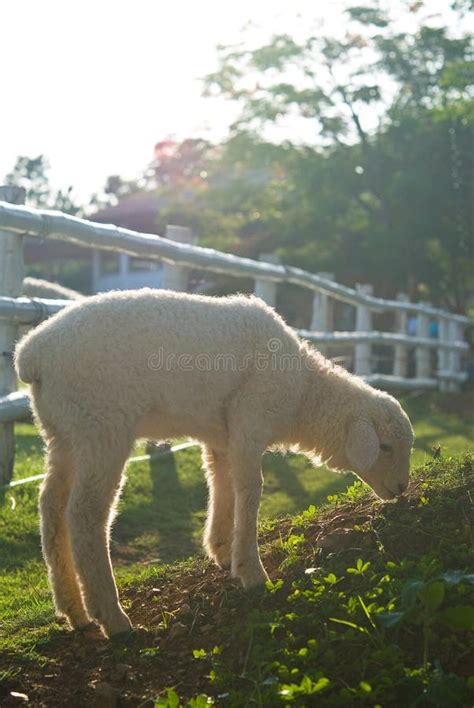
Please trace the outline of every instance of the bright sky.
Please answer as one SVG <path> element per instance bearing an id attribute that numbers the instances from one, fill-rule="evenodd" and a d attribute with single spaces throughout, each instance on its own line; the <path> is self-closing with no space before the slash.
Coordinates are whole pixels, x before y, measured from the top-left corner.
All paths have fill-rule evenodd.
<path id="1" fill-rule="evenodd" d="M 2 104 L 0 118 L 0 180 L 12 167 L 19 153 L 33 157 L 44 153 L 52 164 L 51 179 L 56 186 L 74 185 L 76 193 L 83 198 L 102 187 L 107 175 L 116 173 L 133 178 L 151 161 L 154 143 L 169 136 L 181 138 L 193 136 L 222 137 L 236 109 L 222 101 L 201 98 L 199 78 L 217 68 L 215 45 L 236 42 L 243 26 L 250 21 L 261 27 L 262 38 L 274 31 L 295 31 L 307 19 L 311 26 L 318 15 L 324 19 L 324 31 L 333 32 L 342 26 L 344 0 L 227 0 L 172 0 L 14 0 L 2 2 L 0 55 Z M 430 11 L 447 5 L 447 0 L 430 0 Z"/>

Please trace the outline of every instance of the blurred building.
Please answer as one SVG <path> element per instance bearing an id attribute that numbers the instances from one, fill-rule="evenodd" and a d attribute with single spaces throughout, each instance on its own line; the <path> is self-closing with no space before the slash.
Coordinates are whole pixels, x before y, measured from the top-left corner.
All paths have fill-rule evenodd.
<path id="1" fill-rule="evenodd" d="M 91 293 L 107 291 L 113 289 L 135 289 L 143 287 L 150 287 L 159 288 L 162 284 L 162 264 L 147 259 L 134 257 L 127 254 L 93 250 L 92 255 Z M 154 234 L 158 233 L 157 225 L 160 211 L 159 202 L 154 192 L 139 192 L 125 197 L 116 205 L 105 208 L 89 217 L 93 221 L 106 224 L 111 224 L 139 232 Z"/>
<path id="2" fill-rule="evenodd" d="M 58 281 L 87 294 L 116 289 L 133 289 L 143 287 L 161 287 L 162 263 L 155 262 L 122 254 L 85 248 L 65 241 L 31 238 L 26 237 L 24 249 L 25 263 L 28 273 L 52 281 Z M 104 208 L 88 216 L 89 220 L 105 224 L 110 224 L 145 233 L 157 234 L 160 206 L 155 192 L 139 192 L 122 198 L 117 205 Z"/>

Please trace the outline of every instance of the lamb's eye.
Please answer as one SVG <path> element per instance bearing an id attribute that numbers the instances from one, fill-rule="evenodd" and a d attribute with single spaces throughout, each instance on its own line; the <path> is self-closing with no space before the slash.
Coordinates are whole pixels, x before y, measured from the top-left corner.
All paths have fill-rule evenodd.
<path id="1" fill-rule="evenodd" d="M 383 452 L 390 453 L 394 450 L 393 449 L 391 445 L 384 443 L 380 443 L 380 448 Z"/>

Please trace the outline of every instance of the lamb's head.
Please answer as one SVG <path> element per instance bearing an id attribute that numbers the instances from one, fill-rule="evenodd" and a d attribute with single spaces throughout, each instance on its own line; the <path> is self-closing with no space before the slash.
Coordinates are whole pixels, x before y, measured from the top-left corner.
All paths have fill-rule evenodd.
<path id="1" fill-rule="evenodd" d="M 374 391 L 369 401 L 364 401 L 355 415 L 348 420 L 346 432 L 345 454 L 352 470 L 371 487 L 378 497 L 385 500 L 392 499 L 402 494 L 408 486 L 410 457 L 414 437 L 409 418 L 395 399 L 387 394 Z"/>

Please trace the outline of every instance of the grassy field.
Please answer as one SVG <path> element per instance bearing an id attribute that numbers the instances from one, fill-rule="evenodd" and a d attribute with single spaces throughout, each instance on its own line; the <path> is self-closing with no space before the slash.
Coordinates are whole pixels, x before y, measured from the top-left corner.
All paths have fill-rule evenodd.
<path id="1" fill-rule="evenodd" d="M 206 490 L 200 466 L 198 449 L 192 448 L 170 457 L 130 465 L 127 483 L 121 504 L 121 511 L 114 528 L 112 551 L 118 579 L 122 589 L 146 586 L 168 572 L 163 565 L 187 557 L 200 549 L 200 538 L 205 514 Z M 38 486 L 32 483 L 3 492 L 0 502 L 0 694 L 20 679 L 25 666 L 45 666 L 47 675 L 57 676 L 53 648 L 58 641 L 67 641 L 70 636 L 54 617 L 40 550 L 36 507 Z M 297 514 L 311 505 L 319 506 L 347 488 L 353 481 L 352 475 L 340 476 L 323 469 L 315 470 L 301 457 L 267 455 L 264 460 L 265 484 L 262 518 L 270 520 L 282 514 Z M 413 461 L 415 467 L 430 461 L 433 447 L 441 444 L 444 456 L 463 453 L 472 446 L 472 397 L 424 394 L 405 398 L 403 403 L 414 423 L 417 438 Z M 42 472 L 41 444 L 32 426 L 22 425 L 18 427 L 18 451 L 15 477 L 19 478 Z M 267 521 L 263 526 L 271 527 L 273 522 Z"/>

